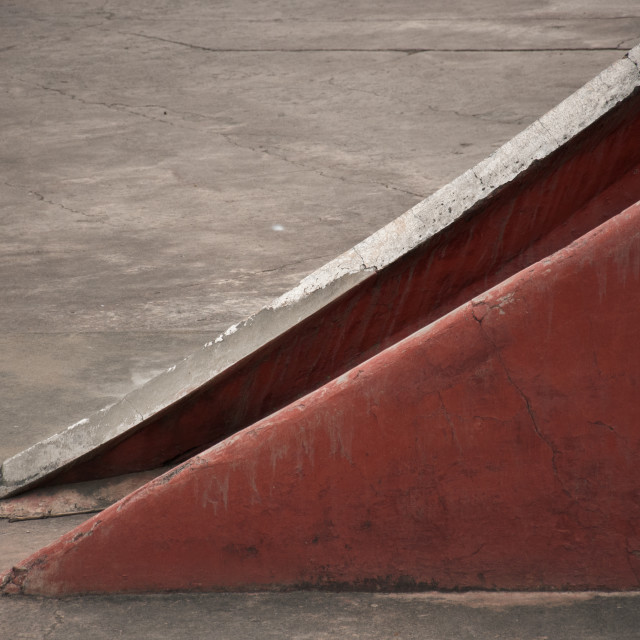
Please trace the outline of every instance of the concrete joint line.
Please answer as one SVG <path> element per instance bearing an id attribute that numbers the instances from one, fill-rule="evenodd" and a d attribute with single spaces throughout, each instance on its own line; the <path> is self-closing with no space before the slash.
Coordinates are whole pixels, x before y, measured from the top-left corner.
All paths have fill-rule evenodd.
<path id="1" fill-rule="evenodd" d="M 192 49 L 216 53 L 403 53 L 409 55 L 413 55 L 421 53 L 474 53 L 557 52 L 611 51 L 623 51 L 622 43 L 615 46 L 605 47 L 573 47 L 507 48 L 398 48 L 391 47 L 383 48 L 239 48 L 221 48 L 209 47 L 136 32 L 120 32 L 121 35 L 133 36 L 167 43 Z"/>

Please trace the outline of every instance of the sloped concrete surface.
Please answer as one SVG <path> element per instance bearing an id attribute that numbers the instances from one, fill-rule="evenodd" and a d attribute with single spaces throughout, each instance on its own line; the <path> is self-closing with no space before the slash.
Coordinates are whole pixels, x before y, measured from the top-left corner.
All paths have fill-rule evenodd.
<path id="1" fill-rule="evenodd" d="M 55 4 L 35 1 L 2 3 L 0 69 L 2 87 L 2 233 L 0 352 L 2 407 L 1 460 L 110 404 L 296 284 L 298 280 L 394 218 L 480 160 L 616 59 L 637 41 L 640 23 L 634 2 L 489 3 L 480 8 L 465 4 L 404 2 L 394 5 L 362 3 L 228 3 L 64 2 Z"/>

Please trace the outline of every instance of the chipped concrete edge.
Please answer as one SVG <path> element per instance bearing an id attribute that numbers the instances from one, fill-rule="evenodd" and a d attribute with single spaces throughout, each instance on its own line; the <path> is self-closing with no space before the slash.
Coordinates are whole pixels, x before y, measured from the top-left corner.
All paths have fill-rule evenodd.
<path id="1" fill-rule="evenodd" d="M 351 249 L 304 278 L 298 285 L 246 320 L 231 327 L 201 349 L 108 407 L 4 461 L 0 470 L 0 498 L 13 495 L 118 438 L 203 385 L 362 282 L 452 224 L 472 207 L 491 196 L 539 161 L 565 144 L 607 112 L 630 96 L 640 84 L 640 45 L 624 56 L 473 168 L 463 174 Z"/>

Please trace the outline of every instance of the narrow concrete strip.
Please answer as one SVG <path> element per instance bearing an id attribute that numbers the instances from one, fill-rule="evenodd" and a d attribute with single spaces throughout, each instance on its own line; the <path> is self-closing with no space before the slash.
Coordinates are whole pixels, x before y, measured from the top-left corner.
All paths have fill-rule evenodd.
<path id="1" fill-rule="evenodd" d="M 0 502 L 0 519 L 6 519 L 12 522 L 99 512 L 111 505 L 166 471 L 165 468 L 111 478 L 68 485 L 62 485 L 34 490 L 13 498 L 6 499 Z"/>
<path id="2" fill-rule="evenodd" d="M 363 283 L 465 218 L 481 205 L 496 198 L 506 186 L 526 177 L 539 162 L 578 140 L 594 124 L 633 98 L 640 82 L 637 60 L 640 54 L 636 48 L 487 159 L 352 249 L 307 277 L 299 285 L 251 318 L 229 329 L 201 350 L 111 406 L 87 418 L 4 462 L 1 471 L 0 497 L 13 495 L 97 454 L 134 434 L 152 420 L 162 417 L 174 405 L 187 400 L 206 385 L 227 375 L 249 358 L 278 339 L 283 339 L 299 325 L 340 299 L 352 293 Z M 128 471 L 149 467 L 134 461 Z M 205 438 L 194 442 L 190 447 L 197 448 L 208 442 Z M 232 424 L 231 429 L 238 429 L 250 422 Z M 185 454 L 190 448 L 181 444 L 179 453 Z M 298 396 L 310 390 L 301 386 Z"/>
<path id="3" fill-rule="evenodd" d="M 491 589 L 541 590 L 556 589 L 640 589 L 640 524 L 637 410 L 640 309 L 640 202 L 549 257 L 524 270 L 309 395 L 158 478 L 11 569 L 3 578 L 3 592 L 56 596 L 87 593 L 315 588 L 367 590 Z"/>

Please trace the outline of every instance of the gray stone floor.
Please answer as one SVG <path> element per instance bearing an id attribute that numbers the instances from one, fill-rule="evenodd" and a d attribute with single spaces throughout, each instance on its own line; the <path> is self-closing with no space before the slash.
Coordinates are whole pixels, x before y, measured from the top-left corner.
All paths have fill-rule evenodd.
<path id="1" fill-rule="evenodd" d="M 636 0 L 506 1 L 286 1 L 125 0 L 2 0 L 0 8 L 0 380 L 0 460 L 103 407 L 200 346 L 476 163 L 640 41 L 640 6 Z M 596 598 L 523 606 L 508 597 L 498 609 L 427 598 L 332 594 L 173 596 L 47 600 L 0 599 L 2 637 L 47 638 L 100 637 L 170 638 L 185 630 L 201 636 L 230 637 L 610 638 L 640 638 L 637 600 L 632 597 Z M 0 560 L 13 563 L 74 525 L 78 518 L 0 525 Z"/>

